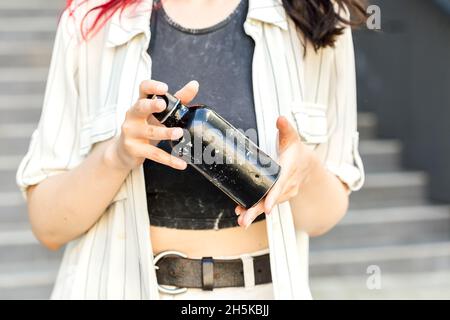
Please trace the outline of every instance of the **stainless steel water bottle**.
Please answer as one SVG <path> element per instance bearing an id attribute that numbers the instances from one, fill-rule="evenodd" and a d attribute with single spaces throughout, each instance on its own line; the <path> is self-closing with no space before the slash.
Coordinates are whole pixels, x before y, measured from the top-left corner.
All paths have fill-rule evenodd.
<path id="1" fill-rule="evenodd" d="M 148 97 L 154 99 L 163 99 L 167 105 L 165 111 L 153 114 L 161 123 L 168 127 L 180 127 L 184 129 L 184 136 L 176 141 L 171 141 L 172 153 L 182 158 L 239 205 L 245 208 L 250 208 L 263 199 L 278 179 L 281 167 L 252 141 L 213 110 L 204 105 L 186 106 L 181 103 L 179 99 L 170 94 Z"/>

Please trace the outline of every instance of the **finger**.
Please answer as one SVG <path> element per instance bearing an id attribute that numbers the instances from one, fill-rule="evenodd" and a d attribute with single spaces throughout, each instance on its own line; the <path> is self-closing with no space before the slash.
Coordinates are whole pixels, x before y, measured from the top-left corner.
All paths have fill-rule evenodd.
<path id="1" fill-rule="evenodd" d="M 161 164 L 166 165 L 175 169 L 183 170 L 186 168 L 187 164 L 185 161 L 172 155 L 157 147 L 152 145 L 141 144 L 138 148 L 138 156 L 146 158 L 152 160 Z"/>
<path id="2" fill-rule="evenodd" d="M 278 179 L 278 180 L 273 187 L 269 192 L 264 201 L 264 206 L 266 214 L 270 214 L 271 211 L 277 202 L 283 192 L 285 186 L 289 177 L 290 176 L 282 171 L 284 170 L 282 170 Z"/>
<path id="3" fill-rule="evenodd" d="M 259 203 L 253 207 L 247 210 L 244 215 L 240 216 L 240 219 L 242 216 L 242 220 L 241 221 L 243 226 L 247 229 L 256 218 L 257 217 L 264 212 L 264 204 L 261 202 Z"/>
<path id="4" fill-rule="evenodd" d="M 238 215 L 238 216 L 245 212 L 246 211 L 244 207 L 240 206 L 236 206 L 235 211 L 236 215 Z"/>
<path id="5" fill-rule="evenodd" d="M 286 117 L 282 116 L 279 116 L 277 120 L 276 125 L 279 131 L 278 133 L 279 141 L 279 149 L 282 150 L 288 145 L 292 142 L 298 139 L 298 134 L 296 130 L 289 122 Z"/>
<path id="6" fill-rule="evenodd" d="M 160 127 L 164 127 L 164 125 L 160 123 L 160 122 L 157 118 L 156 120 L 155 116 L 152 114 L 147 117 L 147 123 L 150 125 L 158 126 Z"/>
<path id="7" fill-rule="evenodd" d="M 129 109 L 128 113 L 127 113 L 129 117 L 136 118 L 147 119 L 151 114 L 161 112 L 165 109 L 166 105 L 165 101 L 162 99 L 149 99 L 143 98 L 145 99 L 140 99 L 136 104 Z"/>
<path id="8" fill-rule="evenodd" d="M 163 95 L 167 93 L 168 89 L 168 87 L 166 83 L 154 80 L 146 80 L 142 82 L 141 83 L 139 89 L 139 95 L 141 99 L 146 98 L 150 95 L 156 94 L 159 95 Z"/>
<path id="9" fill-rule="evenodd" d="M 191 102 L 194 99 L 198 92 L 199 88 L 199 84 L 197 81 L 193 80 L 188 83 L 181 89 L 174 94 L 181 102 L 183 104 L 187 104 Z"/>
<path id="10" fill-rule="evenodd" d="M 276 188 L 274 187 L 269 193 L 266 198 L 264 202 L 265 212 L 268 214 L 270 214 L 273 208 L 276 204 L 278 199 L 280 196 L 282 192 L 282 187 L 280 186 Z"/>
<path id="11" fill-rule="evenodd" d="M 240 210 L 240 214 L 238 220 L 238 224 L 242 226 L 245 226 L 245 222 L 249 219 L 248 217 L 255 213 L 258 209 L 258 205 L 259 207 L 261 204 L 261 202 L 259 203 L 253 207 L 246 209 L 242 207 L 239 208 L 242 208 L 238 210 Z M 263 209 L 263 207 L 260 208 Z"/>
<path id="12" fill-rule="evenodd" d="M 147 125 L 145 124 L 137 127 L 133 133 L 136 138 L 151 140 L 177 140 L 183 136 L 183 129 L 178 127 L 169 128 L 162 126 Z"/>

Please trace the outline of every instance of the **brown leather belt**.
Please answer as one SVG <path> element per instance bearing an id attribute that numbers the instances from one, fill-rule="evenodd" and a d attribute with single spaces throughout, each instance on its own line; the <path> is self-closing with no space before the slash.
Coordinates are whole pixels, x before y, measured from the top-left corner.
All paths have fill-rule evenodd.
<path id="1" fill-rule="evenodd" d="M 200 259 L 191 259 L 178 255 L 169 253 L 158 258 L 155 263 L 157 279 L 160 286 L 173 286 L 179 288 L 200 288 L 204 290 L 213 290 L 214 288 L 235 287 L 245 287 L 244 276 L 244 269 L 242 259 L 230 259 L 224 260 L 207 257 Z M 271 279 L 270 263 L 269 254 L 262 255 L 253 257 L 253 264 L 255 285 L 270 283 Z"/>

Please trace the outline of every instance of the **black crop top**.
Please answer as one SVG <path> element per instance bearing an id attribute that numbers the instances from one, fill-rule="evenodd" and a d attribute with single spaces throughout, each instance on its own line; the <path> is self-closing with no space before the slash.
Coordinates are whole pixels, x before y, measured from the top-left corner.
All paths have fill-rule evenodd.
<path id="1" fill-rule="evenodd" d="M 240 4 L 228 18 L 210 28 L 193 30 L 184 28 L 171 21 L 162 8 L 153 10 L 151 28 L 151 39 L 149 50 L 152 60 L 152 78 L 167 83 L 171 92 L 175 92 L 190 80 L 198 80 L 200 84 L 200 91 L 192 103 L 203 103 L 212 108 L 236 127 L 245 131 L 251 140 L 257 143 L 255 115 L 252 84 L 252 60 L 255 42 L 244 32 L 243 26 L 248 9 L 248 0 L 241 0 Z M 148 207 L 151 225 L 180 229 L 217 229 L 237 226 L 237 217 L 233 211 L 237 205 L 191 166 L 182 172 L 149 160 L 144 163 Z M 170 153 L 171 149 L 167 141 L 162 141 L 158 146 Z M 264 215 L 260 215 L 257 220 L 264 219 Z"/>

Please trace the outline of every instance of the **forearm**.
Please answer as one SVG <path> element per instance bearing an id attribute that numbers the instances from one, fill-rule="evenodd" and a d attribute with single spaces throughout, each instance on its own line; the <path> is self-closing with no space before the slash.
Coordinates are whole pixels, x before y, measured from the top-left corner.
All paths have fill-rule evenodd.
<path id="1" fill-rule="evenodd" d="M 114 140 L 109 140 L 96 146 L 85 160 L 77 167 L 70 171 L 50 177 L 36 186 L 30 187 L 27 193 L 28 199 L 29 215 L 33 230 L 38 239 L 49 248 L 55 249 L 87 231 L 102 215 L 116 194 L 129 173 L 129 169 L 114 166 L 115 161 L 108 147 Z"/>
<path id="2" fill-rule="evenodd" d="M 163 99 L 146 99 L 150 95 L 163 95 L 167 93 L 167 84 L 153 80 L 147 80 L 142 82 L 140 86 L 139 99 L 127 112 L 118 137 L 96 144 L 86 159 L 77 167 L 67 172 L 47 178 L 36 186 L 30 187 L 27 193 L 30 219 L 34 233 L 41 242 L 48 247 L 55 249 L 89 230 L 105 211 L 117 193 L 132 169 L 142 165 L 146 158 L 179 170 L 185 169 L 187 165 L 185 161 L 157 147 L 155 142 L 162 140 L 179 140 L 183 135 L 183 130 L 177 127 L 169 128 L 162 126 L 152 114 L 162 111 L 167 107 Z M 196 96 L 199 84 L 195 81 L 191 81 L 175 94 L 184 103 L 188 103 Z"/>
<path id="3" fill-rule="evenodd" d="M 348 210 L 349 195 L 347 186 L 343 183 L 333 174 L 327 170 L 317 157 L 313 154 L 311 157 L 311 165 L 307 177 L 302 184 L 297 195 L 290 200 L 291 207 L 293 212 L 296 228 L 305 231 L 311 236 L 317 236 L 323 234 L 328 231 L 338 223 L 343 217 Z"/>

